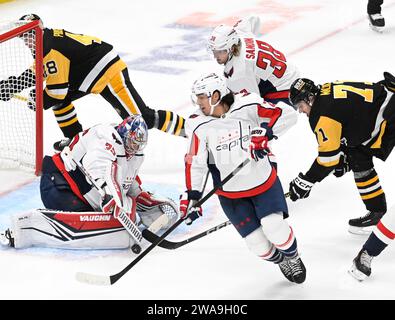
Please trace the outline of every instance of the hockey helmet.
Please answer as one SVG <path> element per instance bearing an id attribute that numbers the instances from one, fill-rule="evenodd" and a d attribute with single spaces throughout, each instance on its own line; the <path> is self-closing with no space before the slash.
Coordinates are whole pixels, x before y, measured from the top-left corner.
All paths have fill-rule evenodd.
<path id="1" fill-rule="evenodd" d="M 118 133 L 121 137 L 124 145 L 125 150 L 127 155 L 130 156 L 142 151 L 145 147 L 147 143 L 148 137 L 148 129 L 146 124 L 144 120 L 141 115 L 131 115 L 125 119 L 118 125 L 116 129 Z"/>
<path id="2" fill-rule="evenodd" d="M 240 41 L 240 39 L 234 28 L 223 24 L 221 24 L 214 29 L 210 36 L 208 40 L 208 49 L 212 51 L 216 51 L 225 50 L 229 53 L 233 45 L 237 45 Z"/>
<path id="3" fill-rule="evenodd" d="M 297 102 L 304 101 L 310 104 L 310 97 L 316 96 L 320 89 L 318 85 L 317 87 L 312 80 L 305 78 L 297 78 L 292 84 L 290 88 L 289 101 L 290 101 L 292 105 L 296 106 Z"/>
<path id="4" fill-rule="evenodd" d="M 192 100 L 196 103 L 195 97 L 200 94 L 204 94 L 210 98 L 216 90 L 220 93 L 220 99 L 231 91 L 227 88 L 226 81 L 223 77 L 218 75 L 214 73 L 210 73 L 202 76 L 195 80 L 192 87 Z"/>
<path id="5" fill-rule="evenodd" d="M 22 16 L 19 20 L 20 21 L 28 21 L 41 20 L 41 19 L 38 15 L 31 13 L 32 14 L 27 14 Z"/>

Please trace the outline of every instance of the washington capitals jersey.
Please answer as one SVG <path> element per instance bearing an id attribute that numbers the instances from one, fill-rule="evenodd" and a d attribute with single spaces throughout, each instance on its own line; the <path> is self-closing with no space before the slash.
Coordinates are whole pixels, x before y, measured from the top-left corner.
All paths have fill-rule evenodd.
<path id="1" fill-rule="evenodd" d="M 239 92 L 254 92 L 267 99 L 287 99 L 289 89 L 294 80 L 299 77 L 299 72 L 295 66 L 287 60 L 284 54 L 274 48 L 265 41 L 255 38 L 252 34 L 249 36 L 245 33 L 238 32 L 241 42 L 241 47 L 238 55 L 233 55 L 225 65 L 224 73 L 229 89 L 236 93 Z"/>
<path id="2" fill-rule="evenodd" d="M 311 128 L 315 134 L 318 144 L 318 156 L 311 168 L 306 174 L 307 178 L 312 181 L 321 181 L 325 176 L 329 174 L 338 163 L 341 155 L 341 142 L 345 143 L 348 147 L 355 147 L 360 145 L 374 149 L 380 148 L 381 144 L 381 140 L 386 126 L 386 121 L 383 116 L 385 109 L 392 94 L 386 91 L 384 86 L 376 83 L 351 82 L 343 81 L 323 84 L 312 106 L 309 117 L 309 121 Z"/>
<path id="3" fill-rule="evenodd" d="M 277 136 L 283 133 L 296 123 L 297 113 L 289 106 L 284 103 L 280 103 L 275 106 L 266 102 L 255 93 L 235 96 L 235 101 L 227 112 L 219 118 L 201 115 L 196 115 L 186 121 L 188 136 L 190 140 L 190 145 L 188 153 L 185 158 L 185 166 L 186 186 L 188 191 L 200 191 L 206 172 L 210 170 L 215 186 L 240 164 L 250 156 L 249 146 L 252 129 L 263 124 L 273 129 L 273 134 Z M 237 198 L 253 196 L 268 190 L 276 180 L 277 174 L 268 157 L 257 161 L 251 160 L 249 164 L 242 168 L 236 177 L 227 182 L 217 194 L 232 198 Z"/>
<path id="4" fill-rule="evenodd" d="M 121 70 L 126 69 L 126 64 L 120 59 L 117 53 L 113 50 L 113 46 L 95 37 L 79 34 L 72 33 L 62 29 L 51 29 L 45 28 L 43 41 L 44 45 L 44 74 L 46 81 L 46 86 L 44 94 L 44 108 L 48 108 L 57 103 L 61 102 L 69 92 L 74 92 L 78 91 L 85 92 L 100 93 L 104 88 L 111 77 Z"/>
<path id="5" fill-rule="evenodd" d="M 70 148 L 73 159 L 80 162 L 93 179 L 100 185 L 110 179 L 115 179 L 117 184 L 123 195 L 133 192 L 133 188 L 138 187 L 136 179 L 140 167 L 144 159 L 144 155 L 141 152 L 129 158 L 126 156 L 124 146 L 121 138 L 113 126 L 109 125 L 100 124 L 82 132 L 75 136 L 70 144 Z M 81 174 L 77 168 L 76 170 L 68 172 L 77 184 L 83 196 L 95 210 L 100 210 L 101 202 L 101 196 L 97 190 L 91 186 Z M 108 173 L 110 169 L 115 168 L 116 172 L 112 172 L 110 176 Z M 113 162 L 117 164 L 116 168 L 112 166 Z"/>

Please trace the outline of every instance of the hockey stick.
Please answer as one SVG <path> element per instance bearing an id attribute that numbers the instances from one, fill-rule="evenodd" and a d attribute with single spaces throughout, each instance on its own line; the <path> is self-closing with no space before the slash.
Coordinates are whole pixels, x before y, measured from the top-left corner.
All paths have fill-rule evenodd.
<path id="1" fill-rule="evenodd" d="M 171 250 L 176 249 L 205 236 L 231 224 L 231 222 L 230 221 L 226 221 L 222 223 L 196 235 L 181 241 L 175 242 L 170 241 L 165 239 L 158 244 L 158 246 L 166 249 L 170 249 Z M 154 233 L 149 230 L 145 231 L 147 232 L 143 232 L 143 238 L 152 243 L 156 241 L 159 237 Z M 285 198 L 289 198 L 290 193 L 288 192 L 284 194 Z"/>
<path id="2" fill-rule="evenodd" d="M 184 221 L 184 219 L 180 219 L 176 222 L 160 237 L 146 249 L 121 271 L 113 275 L 107 276 L 96 275 L 87 273 L 79 272 L 76 275 L 76 279 L 81 282 L 92 284 L 101 285 L 111 285 L 116 282 L 123 276 L 145 256 L 151 251 Z M 201 199 L 195 203 L 195 207 L 200 206 L 204 203 L 218 190 L 226 183 L 232 178 L 245 166 L 250 162 L 250 159 L 247 159 L 237 167 L 226 177 L 208 193 Z M 143 231 L 143 235 L 147 230 L 147 229 Z"/>

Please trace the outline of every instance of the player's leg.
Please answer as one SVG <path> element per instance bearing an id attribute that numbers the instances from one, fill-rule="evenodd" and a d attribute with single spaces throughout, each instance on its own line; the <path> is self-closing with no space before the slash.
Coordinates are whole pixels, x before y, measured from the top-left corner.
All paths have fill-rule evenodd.
<path id="1" fill-rule="evenodd" d="M 116 110 L 122 118 L 125 118 L 131 114 L 141 114 L 146 122 L 149 129 L 154 128 L 176 135 L 184 136 L 185 135 L 184 131 L 185 119 L 171 111 L 159 110 L 157 111 L 146 106 L 146 105 L 141 97 L 130 81 L 128 71 L 127 69 L 123 69 L 121 72 L 115 75 L 101 93 L 101 94 Z"/>
<path id="2" fill-rule="evenodd" d="M 349 272 L 353 276 L 360 281 L 371 275 L 371 263 L 373 258 L 381 254 L 381 253 L 395 238 L 395 206 L 392 206 L 385 215 L 379 222 L 372 232 L 355 259 L 353 260 L 353 264 Z"/>
<path id="3" fill-rule="evenodd" d="M 370 25 L 373 30 L 381 32 L 384 29 L 385 25 L 385 20 L 381 13 L 381 5 L 383 4 L 383 0 L 368 0 L 367 11 L 370 24 Z"/>
<path id="4" fill-rule="evenodd" d="M 375 226 L 387 210 L 386 199 L 384 191 L 381 186 L 379 178 L 373 164 L 372 156 L 365 151 L 355 148 L 348 148 L 347 154 L 349 163 L 351 168 L 354 173 L 354 179 L 361 198 L 368 212 L 367 214 L 361 217 L 349 220 L 350 229 L 348 230 L 352 233 L 361 234 L 369 233 L 372 230 L 372 226 Z"/>
<path id="5" fill-rule="evenodd" d="M 306 269 L 298 253 L 297 241 L 295 237 L 292 229 L 284 218 L 288 217 L 288 210 L 280 180 L 277 177 L 277 180 L 269 190 L 254 197 L 252 199 L 257 216 L 260 220 L 261 228 L 268 239 L 277 249 L 284 256 L 284 260 L 279 265 L 280 269 L 287 278 L 292 280 L 297 283 L 301 283 L 305 281 L 306 275 Z"/>
<path id="6" fill-rule="evenodd" d="M 42 247 L 69 249 L 122 249 L 131 247 L 133 241 L 130 236 L 117 219 L 115 219 L 112 215 L 99 212 L 74 212 L 60 211 L 45 209 L 37 209 L 15 214 L 11 218 L 11 228 L 0 233 L 0 244 L 17 248 L 17 249 L 35 246 Z"/>

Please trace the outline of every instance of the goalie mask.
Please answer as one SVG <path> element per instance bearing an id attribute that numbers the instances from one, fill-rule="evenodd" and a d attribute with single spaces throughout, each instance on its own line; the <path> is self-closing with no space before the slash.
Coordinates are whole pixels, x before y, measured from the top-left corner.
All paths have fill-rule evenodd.
<path id="1" fill-rule="evenodd" d="M 221 100 L 224 96 L 231 91 L 227 88 L 226 81 L 224 78 L 213 73 L 206 75 L 202 76 L 195 80 L 192 87 L 192 92 L 191 97 L 194 104 L 197 104 L 197 96 L 201 94 L 205 94 L 210 100 L 211 111 L 210 115 L 211 115 L 215 106 L 218 105 Z M 220 94 L 220 98 L 216 104 L 212 105 L 210 97 L 211 98 L 215 91 L 218 91 Z"/>
<path id="2" fill-rule="evenodd" d="M 121 136 L 127 156 L 132 156 L 142 151 L 145 147 L 147 143 L 148 137 L 148 129 L 146 124 L 144 120 L 141 115 L 132 115 L 125 119 L 122 123 L 118 125 L 116 129 L 119 135 Z"/>
<path id="3" fill-rule="evenodd" d="M 296 106 L 300 101 L 304 101 L 310 105 L 311 105 L 311 97 L 315 97 L 318 93 L 320 89 L 320 87 L 315 85 L 313 81 L 305 78 L 297 78 L 292 84 L 290 88 L 289 100 L 293 106 L 297 107 Z"/>

